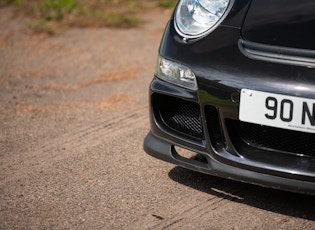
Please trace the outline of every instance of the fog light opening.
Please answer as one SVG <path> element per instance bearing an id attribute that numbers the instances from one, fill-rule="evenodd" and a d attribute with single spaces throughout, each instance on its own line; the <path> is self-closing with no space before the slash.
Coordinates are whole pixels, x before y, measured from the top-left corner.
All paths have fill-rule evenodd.
<path id="1" fill-rule="evenodd" d="M 199 161 L 197 162 L 208 164 L 207 158 L 203 155 L 189 150 L 178 146 L 174 146 L 174 148 L 177 154 L 182 157 L 190 160 Z"/>

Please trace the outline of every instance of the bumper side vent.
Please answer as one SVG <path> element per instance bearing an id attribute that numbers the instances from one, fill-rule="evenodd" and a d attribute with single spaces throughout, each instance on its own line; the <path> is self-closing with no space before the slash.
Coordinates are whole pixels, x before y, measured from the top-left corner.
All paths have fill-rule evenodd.
<path id="1" fill-rule="evenodd" d="M 163 95 L 156 94 L 153 98 L 153 104 L 154 108 L 155 116 L 159 116 L 160 120 L 165 126 L 173 131 L 199 139 L 203 138 L 203 131 L 201 122 L 200 109 L 199 105 L 197 103 Z"/>

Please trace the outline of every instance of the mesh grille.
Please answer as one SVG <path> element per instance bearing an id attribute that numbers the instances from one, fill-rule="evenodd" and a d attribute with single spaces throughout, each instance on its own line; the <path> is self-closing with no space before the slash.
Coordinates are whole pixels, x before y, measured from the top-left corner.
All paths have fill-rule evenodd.
<path id="1" fill-rule="evenodd" d="M 190 102 L 179 99 L 169 97 L 169 98 L 160 103 L 159 108 L 159 112 L 162 119 L 167 126 L 176 131 L 198 138 L 202 138 L 203 134 L 200 115 L 200 109 L 198 103 Z"/>
<path id="2" fill-rule="evenodd" d="M 253 147 L 260 149 L 268 149 L 295 154 L 300 154 L 312 156 L 315 156 L 315 134 L 307 133 L 276 128 L 248 123 L 237 121 L 228 120 L 227 122 L 230 138 L 231 136 L 232 141 L 237 141 L 237 138 L 233 137 L 235 135 L 239 136 L 238 140 L 242 140 L 242 142 Z"/>

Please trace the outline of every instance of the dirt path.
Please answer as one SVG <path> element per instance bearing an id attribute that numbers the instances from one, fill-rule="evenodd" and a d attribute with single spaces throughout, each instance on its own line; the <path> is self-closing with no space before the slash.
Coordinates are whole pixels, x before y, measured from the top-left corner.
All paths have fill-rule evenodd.
<path id="1" fill-rule="evenodd" d="M 25 19 L 11 19 L 11 11 L 7 9 L 0 9 L 0 201 L 0 229 L 254 229 L 315 229 L 315 198 L 313 197 L 271 190 L 192 172 L 152 158 L 144 153 L 142 149 L 143 139 L 149 129 L 147 93 L 154 69 L 158 45 L 170 12 L 155 10 L 144 15 L 147 22 L 141 29 L 72 29 L 57 37 L 30 34 Z"/>

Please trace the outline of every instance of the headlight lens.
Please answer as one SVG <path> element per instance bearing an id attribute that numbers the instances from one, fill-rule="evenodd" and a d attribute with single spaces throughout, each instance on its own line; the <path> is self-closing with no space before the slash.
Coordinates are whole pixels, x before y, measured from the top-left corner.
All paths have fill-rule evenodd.
<path id="1" fill-rule="evenodd" d="M 195 75 L 193 71 L 187 67 L 175 62 L 160 57 L 158 58 L 157 69 L 157 76 L 162 79 L 171 83 L 193 90 L 197 90 L 197 86 L 196 79 Z"/>
<path id="2" fill-rule="evenodd" d="M 175 14 L 175 27 L 178 33 L 182 36 L 188 38 L 195 38 L 203 35 L 213 30 L 223 20 L 227 13 L 225 12 L 229 11 L 233 4 L 234 0 L 180 0 L 177 7 Z"/>

